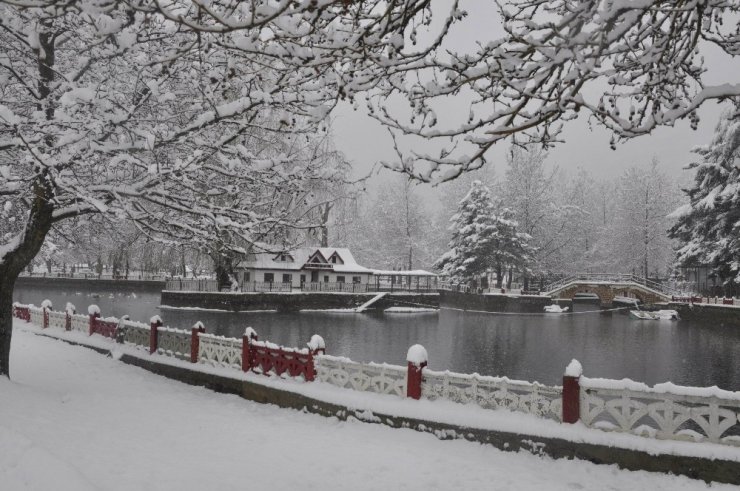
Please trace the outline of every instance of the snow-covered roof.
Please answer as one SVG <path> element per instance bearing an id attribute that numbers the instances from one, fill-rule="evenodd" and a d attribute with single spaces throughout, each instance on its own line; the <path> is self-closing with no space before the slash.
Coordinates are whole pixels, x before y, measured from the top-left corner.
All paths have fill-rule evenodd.
<path id="1" fill-rule="evenodd" d="M 281 253 L 254 253 L 254 259 L 246 260 L 239 263 L 238 267 L 256 269 L 296 271 L 303 269 L 307 262 L 319 253 L 319 264 L 327 264 L 326 270 L 341 273 L 363 273 L 372 274 L 373 270 L 360 265 L 356 261 L 349 249 L 343 248 L 306 247 L 292 250 Z M 336 254 L 340 261 L 331 264 L 330 259 Z M 286 260 L 281 260 L 281 256 L 285 256 Z"/>
<path id="2" fill-rule="evenodd" d="M 439 276 L 435 273 L 430 272 L 423 270 L 403 270 L 399 271 L 385 270 L 375 270 L 372 272 L 376 275 L 384 275 L 407 276 Z"/>

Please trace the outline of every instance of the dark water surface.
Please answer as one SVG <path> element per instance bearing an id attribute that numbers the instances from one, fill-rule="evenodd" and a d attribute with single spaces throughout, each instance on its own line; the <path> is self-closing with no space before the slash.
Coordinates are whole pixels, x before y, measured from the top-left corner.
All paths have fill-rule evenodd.
<path id="1" fill-rule="evenodd" d="M 584 365 L 584 375 L 592 377 L 629 378 L 651 384 L 668 381 L 684 385 L 707 386 L 715 385 L 728 390 L 740 390 L 740 326 L 722 328 L 706 322 L 688 321 L 634 321 L 622 313 L 578 313 L 574 315 L 505 315 L 466 313 L 450 310 L 420 314 L 365 314 L 314 312 L 292 313 L 230 313 L 189 310 L 159 309 L 159 293 L 139 293 L 32 287 L 16 287 L 14 294 L 15 301 L 39 305 L 47 297 L 53 302 L 55 310 L 62 310 L 68 301 L 73 303 L 79 312 L 86 312 L 88 304 L 97 303 L 104 316 L 129 314 L 132 319 L 147 322 L 152 315 L 159 314 L 170 327 L 188 328 L 200 319 L 210 333 L 239 337 L 247 326 L 253 327 L 262 339 L 289 346 L 303 346 L 313 334 L 319 334 L 326 340 L 328 354 L 350 357 L 357 361 L 372 361 L 404 364 L 407 347 L 417 343 L 424 345 L 429 354 L 429 365 L 432 369 L 505 376 L 550 384 L 559 383 L 565 367 L 573 357 Z"/>

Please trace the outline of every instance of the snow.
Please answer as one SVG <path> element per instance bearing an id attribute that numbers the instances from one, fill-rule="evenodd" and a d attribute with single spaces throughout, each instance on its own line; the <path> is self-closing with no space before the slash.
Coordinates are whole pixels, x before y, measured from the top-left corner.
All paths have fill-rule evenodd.
<path id="1" fill-rule="evenodd" d="M 91 315 L 100 315 L 101 311 L 99 307 L 97 305 L 93 304 L 90 304 L 88 308 L 88 314 Z"/>
<path id="2" fill-rule="evenodd" d="M 314 351 L 318 349 L 325 349 L 326 347 L 324 339 L 318 334 L 314 334 L 308 343 L 308 346 L 311 351 Z"/>
<path id="3" fill-rule="evenodd" d="M 411 346 L 408 350 L 406 360 L 411 363 L 418 367 L 428 362 L 428 355 L 426 350 L 421 344 L 416 344 Z"/>
<path id="4" fill-rule="evenodd" d="M 70 315 L 72 315 L 76 313 L 76 307 L 71 302 L 67 302 L 65 308 L 65 312 L 69 314 Z"/>
<path id="5" fill-rule="evenodd" d="M 53 307 L 52 302 L 48 299 L 46 299 L 42 301 L 41 306 L 42 309 L 52 309 Z"/>
<path id="6" fill-rule="evenodd" d="M 257 339 L 258 336 L 256 331 L 251 327 L 247 327 L 245 330 L 244 335 L 246 337 L 249 339 Z"/>
<path id="7" fill-rule="evenodd" d="M 583 372 L 582 364 L 573 358 L 566 368 L 564 375 L 570 377 L 581 377 Z"/>
<path id="8" fill-rule="evenodd" d="M 155 489 L 212 489 L 215 481 L 221 490 L 264 489 L 484 489 L 531 490 L 614 489 L 688 490 L 709 489 L 705 483 L 683 477 L 620 470 L 613 466 L 600 466 L 576 460 L 555 460 L 525 452 L 513 453 L 462 440 L 440 440 L 429 434 L 359 422 L 379 419 L 372 407 L 359 412 L 359 417 L 345 422 L 269 405 L 263 405 L 162 378 L 109 357 L 16 329 L 11 359 L 15 380 L 0 379 L 0 481 L 7 490 L 54 489 L 60 491 Z M 324 384 L 300 384 L 248 374 L 250 380 L 285 386 L 308 387 L 312 385 L 342 391 Z M 428 401 L 412 401 L 386 397 L 412 407 L 429 406 Z M 250 472 L 244 473 L 244 456 L 248 456 Z M 711 489 L 734 489 L 730 486 L 715 485 Z"/>
<path id="9" fill-rule="evenodd" d="M 390 307 L 384 310 L 385 313 L 438 313 L 439 309 L 432 308 L 410 307 Z"/>
<path id="10" fill-rule="evenodd" d="M 155 315 L 150 318 L 150 326 L 151 324 L 155 324 L 162 325 L 163 323 L 161 318 L 159 315 Z"/>

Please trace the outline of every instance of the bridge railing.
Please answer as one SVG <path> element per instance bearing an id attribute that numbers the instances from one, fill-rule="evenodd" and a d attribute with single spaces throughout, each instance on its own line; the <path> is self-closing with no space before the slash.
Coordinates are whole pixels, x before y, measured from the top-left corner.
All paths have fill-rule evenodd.
<path id="1" fill-rule="evenodd" d="M 640 285 L 666 295 L 677 295 L 681 293 L 674 289 L 666 286 L 659 282 L 632 274 L 612 273 L 579 273 L 561 279 L 547 285 L 544 289 L 545 292 L 552 292 L 561 288 L 571 283 L 581 281 L 588 281 L 608 283 L 632 283 Z"/>

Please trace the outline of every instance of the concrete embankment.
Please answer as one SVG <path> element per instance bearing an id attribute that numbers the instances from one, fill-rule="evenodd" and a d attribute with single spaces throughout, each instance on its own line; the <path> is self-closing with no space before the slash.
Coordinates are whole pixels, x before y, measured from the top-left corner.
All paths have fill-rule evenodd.
<path id="1" fill-rule="evenodd" d="M 469 311 L 477 311 L 511 313 L 543 313 L 544 307 L 553 303 L 552 299 L 546 296 L 526 295 L 486 294 L 479 294 L 463 293 L 440 290 L 439 305 L 443 308 L 451 308 Z M 562 306 L 568 306 L 567 302 Z"/>
<path id="2" fill-rule="evenodd" d="M 678 311 L 681 318 L 694 320 L 695 319 L 711 322 L 720 327 L 731 327 L 740 328 L 740 307 L 709 304 L 672 302 L 667 304 L 667 308 Z"/>
<path id="3" fill-rule="evenodd" d="M 21 276 L 16 281 L 16 286 L 25 286 L 71 288 L 79 288 L 124 291 L 146 291 L 157 292 L 162 290 L 165 286 L 165 281 L 149 280 L 138 280 L 134 279 L 124 280 L 81 278 L 55 277 L 50 276 L 46 277 L 36 276 L 32 277 L 26 276 Z"/>
<path id="4" fill-rule="evenodd" d="M 377 293 L 339 293 L 317 292 L 294 292 L 272 293 L 266 292 L 250 293 L 212 292 L 185 292 L 164 290 L 161 295 L 161 305 L 170 307 L 193 308 L 233 311 L 275 310 L 285 312 L 304 310 L 345 309 L 356 308 L 364 304 L 377 295 Z M 370 309 L 381 310 L 392 307 L 426 307 L 435 308 L 439 306 L 439 295 L 435 293 L 395 292 L 386 295 L 371 306 Z"/>

